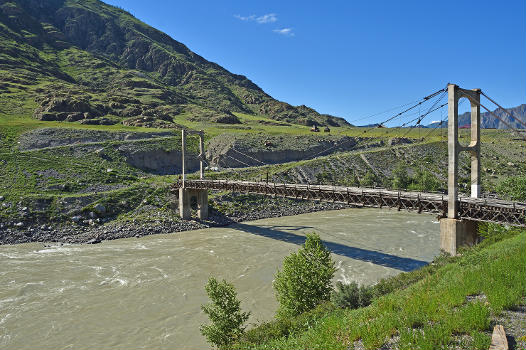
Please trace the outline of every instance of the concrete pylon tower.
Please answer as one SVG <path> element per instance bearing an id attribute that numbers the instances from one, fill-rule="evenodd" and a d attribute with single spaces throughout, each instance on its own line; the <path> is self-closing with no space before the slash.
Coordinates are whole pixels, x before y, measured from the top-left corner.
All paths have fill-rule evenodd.
<path id="1" fill-rule="evenodd" d="M 448 159 L 449 163 L 448 170 L 448 218 L 458 218 L 458 160 L 460 152 L 467 151 L 471 153 L 471 197 L 476 198 L 480 197 L 480 117 L 480 89 L 468 90 L 459 88 L 456 84 L 448 84 Z M 458 102 L 461 97 L 467 98 L 470 102 L 471 106 L 471 140 L 469 146 L 462 146 L 459 141 L 458 112 Z"/>
<path id="2" fill-rule="evenodd" d="M 477 226 L 476 222 L 464 220 L 459 220 L 458 181 L 458 161 L 460 152 L 466 151 L 471 153 L 471 197 L 478 198 L 481 192 L 480 179 L 480 99 L 481 89 L 468 90 L 463 89 L 453 84 L 448 84 L 448 213 L 447 218 L 441 219 L 440 223 L 441 227 L 441 249 L 454 255 L 457 250 L 457 246 L 465 244 L 471 245 L 475 243 L 477 239 Z M 471 109 L 471 139 L 469 145 L 465 146 L 461 145 L 459 141 L 458 110 L 458 103 L 461 98 L 466 98 L 470 101 Z"/>
<path id="3" fill-rule="evenodd" d="M 205 189 L 189 189 L 185 187 L 186 173 L 185 155 L 186 145 L 186 134 L 199 134 L 199 142 L 200 152 L 199 156 L 200 162 L 200 180 L 204 179 L 204 160 L 205 156 L 204 151 L 204 131 L 194 131 L 182 129 L 181 140 L 182 143 L 181 148 L 181 157 L 182 185 L 179 189 L 179 213 L 181 218 L 185 219 L 189 219 L 191 214 L 191 204 L 194 198 L 197 205 L 197 214 L 200 219 L 206 219 L 208 216 L 208 191 Z"/>

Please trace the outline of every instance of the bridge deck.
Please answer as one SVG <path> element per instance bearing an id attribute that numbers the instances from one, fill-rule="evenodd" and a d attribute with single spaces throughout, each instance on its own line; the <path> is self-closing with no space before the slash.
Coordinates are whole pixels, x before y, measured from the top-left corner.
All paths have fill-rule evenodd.
<path id="1" fill-rule="evenodd" d="M 434 193 L 425 193 L 379 189 L 322 185 L 293 184 L 241 181 L 219 180 L 185 180 L 184 188 L 195 189 L 206 189 L 260 194 L 300 199 L 329 201 L 363 207 L 390 208 L 395 208 L 399 210 L 413 210 L 419 213 L 424 212 L 437 213 L 441 217 L 447 217 L 448 196 Z M 526 227 L 525 219 L 526 209 L 526 204 L 492 199 L 483 199 L 467 197 L 459 197 L 459 218 L 463 218 L 477 221 L 498 223 Z M 174 184 L 174 189 L 182 187 L 182 180 Z"/>

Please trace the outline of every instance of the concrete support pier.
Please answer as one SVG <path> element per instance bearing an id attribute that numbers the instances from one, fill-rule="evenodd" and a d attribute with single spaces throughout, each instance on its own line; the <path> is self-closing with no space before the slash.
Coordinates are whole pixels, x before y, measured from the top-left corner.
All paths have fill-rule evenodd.
<path id="1" fill-rule="evenodd" d="M 205 189 L 195 189 L 179 188 L 179 213 L 181 218 L 185 219 L 189 219 L 191 216 L 191 211 L 192 203 L 195 203 L 197 207 L 197 212 L 198 218 L 203 219 L 208 218 L 208 191 Z"/>
<path id="2" fill-rule="evenodd" d="M 475 221 L 444 218 L 440 220 L 440 249 L 453 255 L 457 255 L 457 247 L 464 245 L 472 246 L 477 243 L 478 238 L 477 229 L 479 224 Z"/>

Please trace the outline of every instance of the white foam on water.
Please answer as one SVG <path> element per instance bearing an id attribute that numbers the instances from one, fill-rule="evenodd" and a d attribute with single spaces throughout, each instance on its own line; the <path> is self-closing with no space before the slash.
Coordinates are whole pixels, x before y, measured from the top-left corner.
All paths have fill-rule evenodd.
<path id="1" fill-rule="evenodd" d="M 37 285 L 43 285 L 44 283 L 44 281 L 39 281 L 37 282 L 29 282 L 25 283 L 24 287 L 28 286 Z"/>
<path id="2" fill-rule="evenodd" d="M 6 345 L 10 342 L 11 338 L 11 335 L 7 334 L 6 334 L 0 337 L 0 344 Z"/>
<path id="3" fill-rule="evenodd" d="M 353 274 L 349 275 L 345 273 L 344 274 L 345 270 L 343 270 L 341 274 L 340 272 L 340 277 L 336 280 L 343 283 L 344 284 L 350 284 L 356 278 L 352 275 Z"/>
<path id="4" fill-rule="evenodd" d="M 11 315 L 10 313 L 7 313 L 4 317 L 0 318 L 0 325 L 4 323 Z"/>
<path id="5" fill-rule="evenodd" d="M 43 249 L 35 250 L 28 255 L 31 256 L 35 254 L 39 255 L 42 254 L 59 254 L 70 255 L 77 252 L 83 251 L 85 249 L 78 247 L 74 247 L 66 245 L 59 245 L 55 246 L 50 246 L 46 247 Z"/>
<path id="6" fill-rule="evenodd" d="M 116 282 L 120 284 L 122 286 L 127 286 L 129 282 L 128 281 L 128 280 L 121 278 L 117 278 L 112 281 L 112 282 Z"/>
<path id="7" fill-rule="evenodd" d="M 152 269 L 154 269 L 158 271 L 165 279 L 168 278 L 168 275 L 161 269 L 157 267 L 152 267 Z"/>
<path id="8" fill-rule="evenodd" d="M 21 298 L 19 297 L 11 297 L 13 298 L 8 298 L 0 300 L 0 306 L 4 305 L 2 304 L 7 304 L 12 302 L 16 302 L 16 301 Z"/>
<path id="9" fill-rule="evenodd" d="M 129 281 L 123 278 L 106 278 L 105 280 L 99 283 L 99 285 L 109 285 L 116 284 L 119 286 L 127 286 L 129 282 Z"/>
<path id="10" fill-rule="evenodd" d="M 101 266 L 88 266 L 86 267 L 91 268 L 95 270 L 95 275 L 98 277 L 104 277 L 101 274 L 101 270 L 102 272 L 104 268 Z"/>
<path id="11" fill-rule="evenodd" d="M 5 257 L 11 259 L 16 259 L 22 257 L 18 254 L 1 253 L 0 252 L 0 257 Z"/>

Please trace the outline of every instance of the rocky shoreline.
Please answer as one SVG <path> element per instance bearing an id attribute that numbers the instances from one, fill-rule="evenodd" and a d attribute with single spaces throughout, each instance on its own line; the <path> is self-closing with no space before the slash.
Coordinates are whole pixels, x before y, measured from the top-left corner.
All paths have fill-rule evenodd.
<path id="1" fill-rule="evenodd" d="M 111 221 L 101 226 L 84 226 L 73 223 L 62 224 L 57 226 L 47 225 L 32 226 L 28 225 L 23 228 L 11 227 L 0 227 L 0 245 L 36 242 L 55 242 L 73 244 L 93 244 L 108 240 L 123 238 L 139 237 L 157 234 L 164 234 L 208 228 L 226 226 L 238 222 L 250 221 L 273 217 L 290 216 L 319 211 L 344 209 L 350 207 L 342 204 L 323 202 L 315 202 L 277 198 L 267 200 L 264 205 L 248 206 L 242 210 L 234 211 L 225 214 L 212 207 L 210 211 L 210 217 L 206 220 L 200 220 L 194 217 L 190 220 L 181 220 L 176 217 L 162 220 L 146 221 L 147 220 Z"/>

